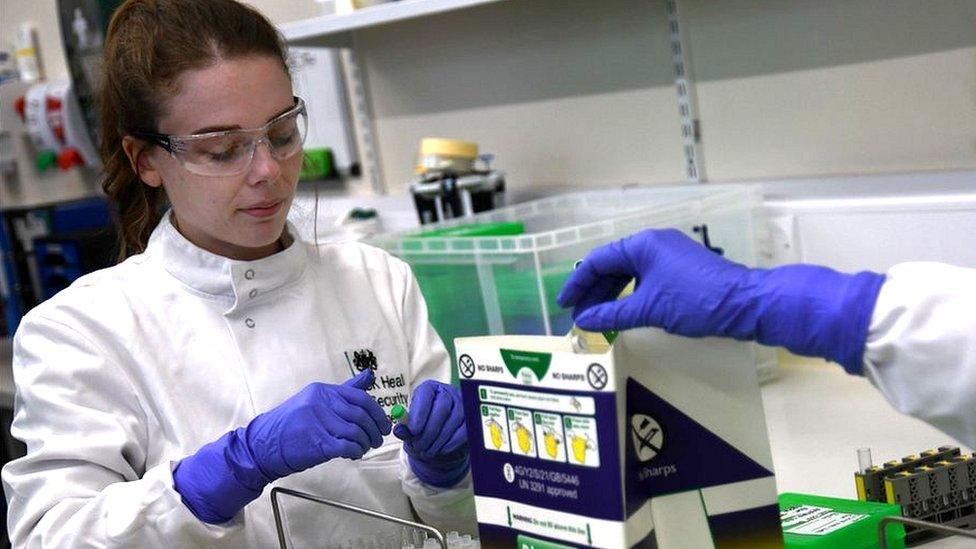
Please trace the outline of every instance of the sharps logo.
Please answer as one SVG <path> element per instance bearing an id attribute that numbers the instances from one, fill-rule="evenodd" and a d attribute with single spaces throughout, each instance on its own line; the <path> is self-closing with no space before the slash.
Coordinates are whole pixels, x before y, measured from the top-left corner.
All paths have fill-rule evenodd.
<path id="1" fill-rule="evenodd" d="M 351 360 L 349 352 L 344 353 L 347 361 L 350 365 L 350 369 L 355 368 L 356 372 L 362 372 L 368 368 L 375 372 L 378 367 L 377 359 L 374 353 L 369 349 L 362 349 L 360 350 L 353 351 Z"/>
<path id="2" fill-rule="evenodd" d="M 635 414 L 631 416 L 631 433 L 633 444 L 637 458 L 643 463 L 652 459 L 660 453 L 664 443 L 664 433 L 657 421 L 648 415 L 642 414 Z"/>

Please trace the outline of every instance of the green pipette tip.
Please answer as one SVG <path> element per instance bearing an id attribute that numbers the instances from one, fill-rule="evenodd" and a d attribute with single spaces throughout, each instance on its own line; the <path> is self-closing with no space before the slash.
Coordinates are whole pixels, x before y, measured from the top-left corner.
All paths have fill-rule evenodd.
<path id="1" fill-rule="evenodd" d="M 402 418 L 406 417 L 407 412 L 407 408 L 401 404 L 397 404 L 392 407 L 391 412 L 391 417 L 394 421 L 398 421 Z"/>

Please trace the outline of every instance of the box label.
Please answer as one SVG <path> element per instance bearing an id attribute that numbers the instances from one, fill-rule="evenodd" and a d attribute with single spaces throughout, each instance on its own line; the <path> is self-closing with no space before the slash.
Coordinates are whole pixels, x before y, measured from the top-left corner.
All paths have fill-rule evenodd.
<path id="1" fill-rule="evenodd" d="M 827 535 L 859 521 L 868 518 L 868 515 L 837 512 L 829 508 L 807 505 L 802 505 L 787 509 L 781 512 L 781 522 L 784 533 L 818 536 Z"/>
<path id="2" fill-rule="evenodd" d="M 624 515 L 621 471 L 619 467 L 600 467 L 601 463 L 616 463 L 619 445 L 616 426 L 617 420 L 615 394 L 573 393 L 536 387 L 530 391 L 520 387 L 462 379 L 460 383 L 466 417 L 478 417 L 481 421 L 468 423 L 469 440 L 481 440 L 485 451 L 471 453 L 476 495 L 505 500 L 585 517 L 623 522 Z"/>
<path id="3" fill-rule="evenodd" d="M 541 393 L 537 391 L 524 390 L 487 385 L 479 386 L 479 397 L 482 402 L 504 405 L 510 407 L 528 408 L 559 413 L 593 415 L 595 411 L 594 398 L 575 394 Z"/>
<path id="4" fill-rule="evenodd" d="M 518 549 L 573 549 L 568 546 L 536 539 L 525 535 L 519 535 L 517 538 L 517 545 Z"/>
<path id="5" fill-rule="evenodd" d="M 506 367 L 511 374 L 513 378 L 518 379 L 520 371 L 524 368 L 529 369 L 535 376 L 538 381 L 542 381 L 548 371 L 553 356 L 549 353 L 543 353 L 505 349 L 500 349 L 499 351 Z"/>
<path id="6" fill-rule="evenodd" d="M 591 417 L 565 416 L 563 422 L 566 447 L 569 458 L 569 463 L 590 467 L 600 467 L 599 436 L 597 422 Z"/>
<path id="7" fill-rule="evenodd" d="M 514 408 L 509 408 L 507 413 L 508 417 L 509 430 L 513 443 L 511 447 L 513 453 L 533 458 L 537 456 L 537 451 L 538 445 L 536 441 L 532 412 L 525 410 Z"/>
<path id="8" fill-rule="evenodd" d="M 502 452 L 509 452 L 511 448 L 509 433 L 508 422 L 505 416 L 505 407 L 482 404 L 480 407 L 480 413 L 484 445 L 484 449 Z"/>
<path id="9" fill-rule="evenodd" d="M 630 377 L 627 381 L 626 408 L 627 415 L 626 458 L 626 476 L 628 507 L 628 515 L 632 514 L 649 499 L 656 496 L 744 481 L 773 477 L 773 473 Z"/>

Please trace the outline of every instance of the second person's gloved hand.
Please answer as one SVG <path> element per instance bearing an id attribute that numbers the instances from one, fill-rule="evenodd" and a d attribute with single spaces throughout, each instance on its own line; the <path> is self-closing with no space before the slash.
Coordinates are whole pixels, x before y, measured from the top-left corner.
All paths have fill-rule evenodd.
<path id="1" fill-rule="evenodd" d="M 275 480 L 337 458 L 359 459 L 369 450 L 381 446 L 384 435 L 391 433 L 391 423 L 383 410 L 366 391 L 374 382 L 373 370 L 367 370 L 341 385 L 313 383 L 270 411 L 258 415 L 245 427 L 239 428 L 204 446 L 194 454 L 181 460 L 173 472 L 174 487 L 192 513 L 204 522 L 218 524 L 230 520 L 248 503 L 259 496 L 266 485 Z"/>
<path id="2" fill-rule="evenodd" d="M 839 363 L 851 373 L 859 373 L 870 319 L 885 276 L 869 272 L 850 275 L 814 265 L 791 265 L 770 269 L 752 269 L 725 259 L 702 246 L 678 230 L 645 230 L 592 251 L 571 275 L 557 299 L 561 307 L 574 307 L 573 316 L 578 327 L 593 331 L 620 330 L 642 326 L 660 327 L 671 333 L 692 337 L 722 336 L 785 347 L 796 354 L 822 357 Z M 638 281 L 633 294 L 617 302 L 616 297 L 633 277 Z"/>
<path id="3" fill-rule="evenodd" d="M 455 486 L 467 475 L 470 465 L 466 429 L 460 392 L 456 387 L 428 379 L 419 385 L 413 394 L 407 426 L 397 424 L 392 433 L 403 441 L 411 468 L 420 480 L 429 485 L 444 488 Z"/>

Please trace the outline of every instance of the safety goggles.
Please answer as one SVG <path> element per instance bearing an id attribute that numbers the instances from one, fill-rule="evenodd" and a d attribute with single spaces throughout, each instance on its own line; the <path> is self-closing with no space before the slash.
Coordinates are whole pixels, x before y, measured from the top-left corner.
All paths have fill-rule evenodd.
<path id="1" fill-rule="evenodd" d="M 304 101 L 295 96 L 295 106 L 271 120 L 261 127 L 252 129 L 236 129 L 181 136 L 144 132 L 132 132 L 133 136 L 156 144 L 171 154 L 189 172 L 204 176 L 228 176 L 237 175 L 247 170 L 251 163 L 258 144 L 264 141 L 274 159 L 281 161 L 291 157 L 301 151 L 307 132 L 307 116 Z"/>

